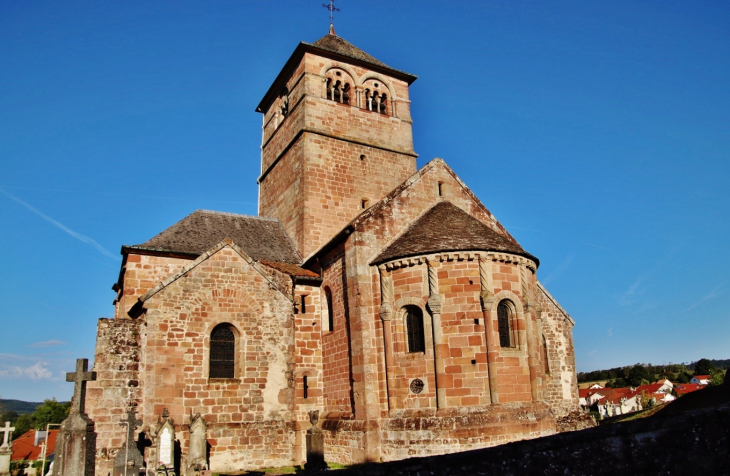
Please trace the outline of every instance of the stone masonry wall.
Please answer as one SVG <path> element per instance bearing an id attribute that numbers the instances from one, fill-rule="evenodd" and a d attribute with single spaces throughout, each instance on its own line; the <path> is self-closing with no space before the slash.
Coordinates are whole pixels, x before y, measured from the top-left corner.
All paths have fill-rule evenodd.
<path id="1" fill-rule="evenodd" d="M 563 415 L 578 408 L 578 389 L 575 364 L 575 354 L 572 335 L 573 323 L 541 289 L 538 295 L 542 309 L 542 332 L 546 339 L 549 365 L 549 374 L 544 377 L 546 381 L 543 397 L 551 406 L 557 415 Z"/>
<path id="2" fill-rule="evenodd" d="M 264 142 L 262 148 L 262 176 L 260 180 L 259 215 L 279 218 L 303 255 L 307 256 L 329 240 L 364 208 L 377 201 L 416 171 L 409 109 L 407 84 L 394 78 L 384 77 L 366 70 L 307 54 L 287 82 L 290 110 L 285 118 L 278 99 L 264 115 Z M 326 99 L 324 85 L 325 73 L 332 68 L 338 68 L 353 78 L 354 86 L 373 78 L 388 86 L 390 101 L 396 100 L 395 115 L 384 114 L 357 107 L 355 95 L 351 106 Z"/>
<path id="3" fill-rule="evenodd" d="M 119 422 L 125 420 L 126 411 L 136 409 L 142 400 L 142 388 L 140 384 L 140 364 L 142 353 L 140 347 L 146 327 L 139 321 L 127 319 L 102 319 L 98 320 L 96 347 L 93 370 L 97 375 L 97 379 L 87 383 L 86 406 L 88 415 L 94 422 L 97 435 L 96 474 L 106 476 L 112 469 L 114 458 L 124 443 L 125 432 Z"/>
<path id="4" fill-rule="evenodd" d="M 191 262 L 191 259 L 175 258 L 131 253 L 127 255 L 123 271 L 123 278 L 121 294 L 115 302 L 115 318 L 128 318 L 128 313 L 132 306 L 137 302 L 138 298 L 169 276 L 178 272 Z"/>
<path id="5" fill-rule="evenodd" d="M 325 268 L 321 288 L 323 297 L 326 289 L 330 291 L 332 299 L 334 329 L 324 332 L 322 336 L 323 368 L 324 380 L 324 407 L 326 413 L 333 412 L 348 418 L 354 411 L 352 404 L 352 392 L 350 368 L 350 331 L 346 311 L 346 297 L 343 280 L 344 264 L 344 250 L 339 249 L 334 251 L 323 264 Z M 326 309 L 325 297 L 322 304 Z"/>

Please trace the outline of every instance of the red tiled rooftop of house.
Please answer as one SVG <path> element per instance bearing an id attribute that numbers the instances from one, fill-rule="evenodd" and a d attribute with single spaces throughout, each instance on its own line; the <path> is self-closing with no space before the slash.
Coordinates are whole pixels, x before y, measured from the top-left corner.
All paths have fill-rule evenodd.
<path id="1" fill-rule="evenodd" d="M 40 458 L 43 450 L 43 442 L 41 441 L 38 445 L 34 445 L 35 439 L 35 434 L 37 430 L 30 430 L 12 441 L 12 461 L 23 460 L 36 460 Z M 46 457 L 54 453 L 55 449 L 56 440 L 59 430 L 50 430 L 46 453 Z"/>

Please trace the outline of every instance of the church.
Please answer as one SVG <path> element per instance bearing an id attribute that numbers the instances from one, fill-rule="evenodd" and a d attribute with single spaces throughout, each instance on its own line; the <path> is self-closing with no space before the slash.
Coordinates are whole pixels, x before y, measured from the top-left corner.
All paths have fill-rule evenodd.
<path id="1" fill-rule="evenodd" d="M 556 433 L 559 419 L 579 408 L 572 331 L 574 321 L 537 279 L 539 260 L 523 248 L 441 158 L 417 169 L 413 142 L 409 87 L 417 77 L 388 66 L 336 35 L 333 28 L 324 38 L 297 46 L 255 110 L 263 115 L 258 217 L 198 209 L 144 243 L 122 247 L 123 263 L 116 283 L 115 318 L 99 319 L 93 371 L 97 378 L 87 386 L 86 407 L 96 431 L 96 474 L 106 476 L 132 457 L 124 442 L 133 437 L 148 470 L 163 462 L 185 475 L 205 470 L 221 473 L 305 464 L 310 433 L 318 431 L 325 461 L 347 465 L 457 452 Z M 134 418 L 120 424 L 131 411 Z"/>

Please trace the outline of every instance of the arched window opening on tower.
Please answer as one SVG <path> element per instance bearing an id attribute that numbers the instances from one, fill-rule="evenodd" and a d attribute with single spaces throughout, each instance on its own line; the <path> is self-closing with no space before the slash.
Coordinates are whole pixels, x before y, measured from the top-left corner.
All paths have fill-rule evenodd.
<path id="1" fill-rule="evenodd" d="M 339 79 L 327 78 L 326 87 L 326 95 L 327 99 L 344 104 L 350 104 L 351 94 L 351 87 L 349 83 Z"/>
<path id="2" fill-rule="evenodd" d="M 235 359 L 236 337 L 231 325 L 224 323 L 216 326 L 211 333 L 210 340 L 209 378 L 235 378 Z"/>
<path id="3" fill-rule="evenodd" d="M 421 352 L 425 352 L 425 341 L 423 317 L 421 309 L 416 306 L 407 306 L 406 309 L 407 314 L 406 319 L 406 323 L 408 343 L 408 352 L 412 353 Z"/>
<path id="4" fill-rule="evenodd" d="M 333 311 L 332 296 L 331 292 L 329 288 L 325 288 L 325 295 L 327 316 L 327 320 L 328 328 L 327 330 L 331 332 L 334 331 L 334 316 Z"/>
<path id="5" fill-rule="evenodd" d="M 506 348 L 515 347 L 514 325 L 513 321 L 514 317 L 513 305 L 509 300 L 504 300 L 499 303 L 497 308 L 498 326 L 500 342 L 500 346 Z"/>
<path id="6" fill-rule="evenodd" d="M 544 371 L 545 375 L 549 375 L 550 373 L 550 368 L 547 342 L 545 337 L 543 334 L 543 349 L 544 367 Z"/>

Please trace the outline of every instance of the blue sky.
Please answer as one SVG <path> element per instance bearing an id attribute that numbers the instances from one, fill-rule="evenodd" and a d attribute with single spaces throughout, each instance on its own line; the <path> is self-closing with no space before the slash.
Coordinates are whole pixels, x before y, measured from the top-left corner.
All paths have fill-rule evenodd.
<path id="1" fill-rule="evenodd" d="M 337 0 L 336 33 L 389 65 L 420 76 L 411 88 L 415 148 L 420 166 L 436 156 L 444 159 L 527 250 L 541 259 L 538 276 L 576 321 L 574 335 L 579 371 L 638 363 L 687 362 L 701 358 L 729 358 L 730 325 L 727 238 L 730 234 L 730 116 L 730 5 L 726 2 L 686 2 L 480 1 L 468 2 Z M 111 286 L 118 276 L 121 244 L 139 244 L 198 208 L 256 215 L 262 117 L 253 110 L 299 41 L 314 42 L 328 31 L 328 14 L 319 1 L 191 1 L 57 2 L 0 0 L 0 243 L 0 397 L 30 400 L 69 399 L 73 388 L 63 380 L 77 357 L 93 358 L 97 318 L 113 316 Z"/>

